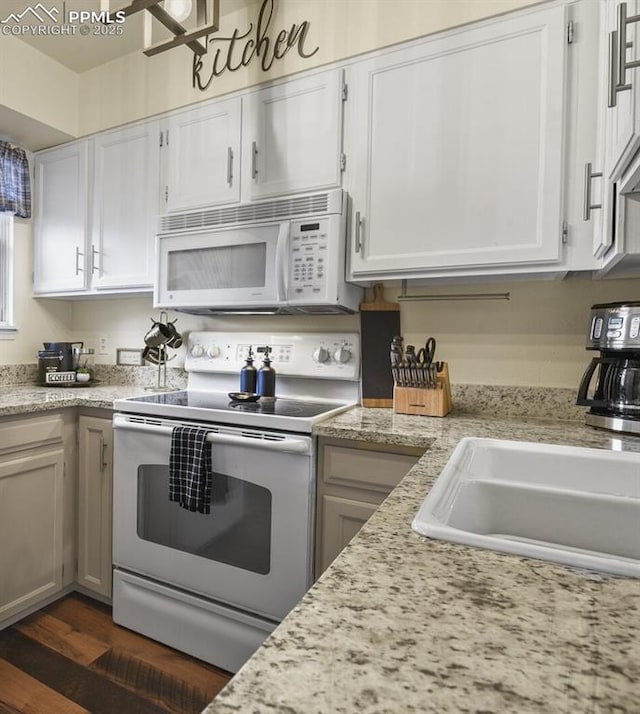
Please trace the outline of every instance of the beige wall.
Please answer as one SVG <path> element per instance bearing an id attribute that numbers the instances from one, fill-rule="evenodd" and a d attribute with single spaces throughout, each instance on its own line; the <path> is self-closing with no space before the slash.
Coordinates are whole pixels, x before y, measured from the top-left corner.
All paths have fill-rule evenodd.
<path id="1" fill-rule="evenodd" d="M 80 78 L 80 131 L 83 135 L 187 105 L 273 79 L 354 56 L 368 51 L 532 4 L 532 0 L 276 0 L 276 9 L 270 27 L 270 35 L 308 19 L 310 23 L 308 48 L 320 47 L 319 51 L 310 59 L 303 59 L 293 50 L 281 60 L 275 62 L 268 73 L 261 71 L 254 60 L 249 67 L 217 77 L 205 93 L 191 87 L 191 53 L 185 48 L 174 49 L 147 59 L 141 52 L 123 57 L 82 74 Z M 256 21 L 260 0 L 255 1 L 222 16 L 220 33 L 227 36 L 236 28 L 244 29 Z M 210 66 L 205 58 L 205 68 Z"/>
<path id="2" fill-rule="evenodd" d="M 15 37 L 2 35 L 0 39 L 0 105 L 45 124 L 57 130 L 76 137 L 79 132 L 78 91 L 80 80 L 78 75 Z"/>
<path id="3" fill-rule="evenodd" d="M 32 261 L 31 220 L 16 219 L 14 232 L 15 254 L 15 302 L 14 306 L 15 320 L 19 333 L 12 339 L 0 339 L 0 364 L 19 364 L 35 362 L 43 341 L 66 341 L 71 333 L 72 305 L 68 302 L 56 300 L 33 300 L 31 279 Z"/>
<path id="4" fill-rule="evenodd" d="M 585 276 L 568 278 L 562 281 L 530 281 L 506 283 L 442 286 L 435 288 L 414 288 L 409 293 L 510 293 L 510 301 L 484 301 L 402 303 L 401 319 L 405 340 L 418 344 L 428 335 L 434 335 L 438 342 L 438 358 L 450 362 L 451 380 L 458 383 L 566 387 L 577 388 L 580 377 L 592 356 L 584 347 L 589 320 L 589 307 L 595 303 L 637 299 L 640 294 L 640 279 L 592 280 Z"/>
<path id="5" fill-rule="evenodd" d="M 427 302 L 402 304 L 402 322 L 405 338 L 418 344 L 430 333 L 438 339 L 438 356 L 449 361 L 454 383 L 537 385 L 575 387 L 589 358 L 583 347 L 589 307 L 594 302 L 637 298 L 640 293 L 640 280 L 592 281 L 584 277 L 555 282 L 543 281 L 412 289 L 416 292 L 511 292 L 510 302 Z M 530 0 L 280 0 L 273 27 L 281 28 L 304 19 L 311 20 L 311 38 L 320 37 L 321 52 L 309 62 L 290 54 L 268 77 L 273 78 L 482 17 L 530 4 Z M 251 69 L 220 77 L 206 94 L 190 89 L 190 52 L 177 49 L 150 59 L 137 53 L 86 73 L 77 79 L 80 102 L 75 133 L 85 134 L 261 82 L 266 76 Z M 18 298 L 16 312 L 20 330 L 16 339 L 0 341 L 0 363 L 32 362 L 43 339 L 83 339 L 96 348 L 99 336 L 108 336 L 110 353 L 95 361 L 114 363 L 116 347 L 140 347 L 153 310 L 150 297 L 70 302 L 30 298 L 31 275 L 30 224 L 21 221 L 16 233 Z M 42 63 L 43 77 L 50 77 L 39 102 L 24 80 L 22 90 L 15 80 L 0 79 L 0 104 L 9 96 L 17 111 L 30 113 L 65 131 L 73 124 L 74 91 L 72 79 L 56 65 L 47 74 Z M 359 326 L 358 316 L 294 318 L 206 318 L 178 315 L 178 326 L 184 331 L 195 329 L 245 330 L 250 329 L 355 330 Z M 23 67 L 25 60 L 43 61 L 23 48 L 9 48 L 4 41 L 0 45 L 0 59 Z M 258 0 L 225 16 L 223 27 L 245 26 Z M 396 288 L 388 288 L 388 300 L 398 293 Z M 179 353 L 174 364 L 179 364 L 184 356 Z"/>
<path id="6" fill-rule="evenodd" d="M 593 281 L 586 277 L 575 277 L 560 281 L 528 281 L 413 288 L 409 294 L 510 293 L 510 301 L 471 301 L 401 302 L 401 321 L 406 343 L 421 344 L 427 335 L 434 335 L 438 342 L 438 358 L 449 361 L 452 381 L 457 383 L 566 387 L 575 388 L 591 356 L 584 348 L 590 305 L 599 302 L 636 299 L 640 292 L 640 279 Z M 73 304 L 73 339 L 83 339 L 94 347 L 100 334 L 109 335 L 110 355 L 95 359 L 99 362 L 114 362 L 116 347 L 142 347 L 144 334 L 150 325 L 149 318 L 160 314 L 153 310 L 150 297 L 124 300 L 80 301 Z M 200 317 L 171 313 L 170 318 L 178 317 L 177 326 L 183 331 L 208 329 L 233 331 L 256 330 L 346 331 L 359 329 L 359 316 L 321 317 Z M 387 286 L 385 299 L 392 300 L 398 295 L 398 288 Z M 176 354 L 175 366 L 181 364 L 184 356 L 182 350 Z"/>

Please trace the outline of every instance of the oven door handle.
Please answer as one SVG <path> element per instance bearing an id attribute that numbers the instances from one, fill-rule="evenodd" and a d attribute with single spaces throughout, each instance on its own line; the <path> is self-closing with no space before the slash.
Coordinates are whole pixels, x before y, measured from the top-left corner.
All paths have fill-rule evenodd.
<path id="1" fill-rule="evenodd" d="M 275 439 L 268 439 L 251 436 L 238 436 L 231 434 L 222 434 L 211 431 L 207 436 L 207 441 L 213 444 L 232 445 L 247 447 L 255 447 L 272 451 L 300 453 L 309 454 L 311 450 L 310 439 L 291 436 Z M 113 428 L 165 436 L 172 436 L 173 427 L 137 423 L 129 421 L 126 417 L 114 414 L 113 423 Z"/>

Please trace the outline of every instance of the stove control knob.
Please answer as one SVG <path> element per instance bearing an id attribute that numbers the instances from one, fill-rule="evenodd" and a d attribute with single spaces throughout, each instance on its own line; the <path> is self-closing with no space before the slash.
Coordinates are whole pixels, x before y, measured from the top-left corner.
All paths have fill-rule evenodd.
<path id="1" fill-rule="evenodd" d="M 317 347 L 314 351 L 312 356 L 314 361 L 317 363 L 324 363 L 328 361 L 330 357 L 330 353 L 326 348 L 322 347 Z"/>
<path id="2" fill-rule="evenodd" d="M 220 354 L 220 349 L 217 345 L 212 345 L 208 348 L 207 352 L 207 356 L 214 359 L 218 357 Z"/>
<path id="3" fill-rule="evenodd" d="M 196 358 L 201 358 L 204 354 L 204 350 L 203 346 L 199 344 L 195 344 L 191 349 L 191 355 Z"/>
<path id="4" fill-rule="evenodd" d="M 343 345 L 334 352 L 333 357 L 337 363 L 347 363 L 351 359 L 352 353 L 347 347 Z"/>

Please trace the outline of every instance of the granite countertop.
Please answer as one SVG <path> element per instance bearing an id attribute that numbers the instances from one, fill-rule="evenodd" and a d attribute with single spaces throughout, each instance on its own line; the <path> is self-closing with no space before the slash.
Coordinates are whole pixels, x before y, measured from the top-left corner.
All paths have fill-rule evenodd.
<path id="1" fill-rule="evenodd" d="M 395 415 L 391 410 L 355 408 L 315 426 L 316 435 L 391 444 L 420 446 L 428 449 L 344 551 L 207 709 L 206 714 L 282 712 L 289 714 L 485 713 L 640 712 L 640 579 L 620 578 L 425 538 L 413 533 L 409 523 L 461 437 L 473 436 L 576 445 L 640 452 L 640 437 L 623 437 L 587 427 L 578 421 L 468 415 L 458 411 L 444 419 Z M 0 416 L 79 406 L 113 409 L 113 400 L 142 394 L 145 387 L 108 385 L 85 388 L 49 388 L 26 385 L 3 387 L 0 393 Z M 488 402 L 485 414 L 506 413 Z"/>
<path id="2" fill-rule="evenodd" d="M 462 436 L 490 437 L 640 451 L 640 438 L 615 436 L 572 421 L 456 416 L 443 419 L 395 415 L 389 410 L 356 408 L 316 426 L 317 435 L 393 444 L 426 446 L 430 448 L 401 482 L 356 537 L 216 699 L 204 711 L 209 714 L 280 712 L 290 714 L 369 714 L 421 712 L 453 713 L 640 712 L 640 581 L 577 570 L 555 564 L 423 538 L 412 531 L 409 524 L 430 487 Z"/>
<path id="3" fill-rule="evenodd" d="M 138 385 L 104 385 L 98 384 L 87 387 L 47 387 L 23 384 L 19 385 L 2 386 L 0 390 L 0 416 L 7 415 L 30 414 L 68 407 L 77 407 L 82 406 L 112 410 L 114 400 L 136 396 L 145 393 L 145 387 Z"/>

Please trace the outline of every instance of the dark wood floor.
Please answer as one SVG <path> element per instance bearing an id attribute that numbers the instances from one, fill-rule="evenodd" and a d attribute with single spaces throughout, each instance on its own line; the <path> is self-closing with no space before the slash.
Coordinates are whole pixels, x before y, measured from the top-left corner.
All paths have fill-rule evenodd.
<path id="1" fill-rule="evenodd" d="M 116 625 L 112 622 L 110 608 L 75 592 L 0 632 L 0 714 L 79 714 L 86 711 L 95 714 L 190 714 L 200 712 L 222 688 L 231 677 L 228 673 Z"/>

